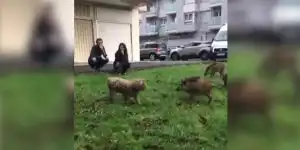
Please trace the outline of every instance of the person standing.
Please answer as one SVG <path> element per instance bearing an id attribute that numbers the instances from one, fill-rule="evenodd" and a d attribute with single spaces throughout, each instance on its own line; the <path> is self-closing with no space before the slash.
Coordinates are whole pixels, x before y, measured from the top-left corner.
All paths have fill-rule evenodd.
<path id="1" fill-rule="evenodd" d="M 130 67 L 130 64 L 128 58 L 128 53 L 126 45 L 124 43 L 120 43 L 117 51 L 115 54 L 115 59 L 113 65 L 114 70 L 116 73 L 120 73 L 120 74 L 124 75 Z"/>
<path id="2" fill-rule="evenodd" d="M 96 71 L 100 71 L 100 67 L 101 68 L 109 62 L 109 58 L 108 60 L 107 55 L 105 49 L 103 45 L 103 40 L 101 38 L 97 38 L 99 39 L 96 39 L 96 45 L 93 46 L 91 50 L 90 55 L 88 59 L 88 64 L 89 62 L 90 67 Z"/>

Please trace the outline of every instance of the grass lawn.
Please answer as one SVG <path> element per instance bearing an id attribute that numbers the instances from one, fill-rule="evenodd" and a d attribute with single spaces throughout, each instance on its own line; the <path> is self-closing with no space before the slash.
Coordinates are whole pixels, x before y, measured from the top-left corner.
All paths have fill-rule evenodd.
<path id="1" fill-rule="evenodd" d="M 222 83 L 218 76 L 212 78 L 215 86 L 213 90 L 213 101 L 211 106 L 207 105 L 207 97 L 199 97 L 199 103 L 193 103 L 187 102 L 187 95 L 182 92 L 178 92 L 175 90 L 181 79 L 188 76 L 203 75 L 204 66 L 199 65 L 187 65 L 130 72 L 124 78 L 132 79 L 135 78 L 144 78 L 147 82 L 147 89 L 139 95 L 141 101 L 141 105 L 136 104 L 130 105 L 125 105 L 121 96 L 117 97 L 114 104 L 108 103 L 108 91 L 106 85 L 106 80 L 109 75 L 104 74 L 94 75 L 83 74 L 76 76 L 75 86 L 76 90 L 75 119 L 75 149 L 79 149 L 110 150 L 108 149 L 131 150 L 149 149 L 156 150 L 162 149 L 171 150 L 220 150 L 224 149 L 227 142 L 226 132 L 227 128 L 227 90 L 221 86 Z"/>
<path id="2" fill-rule="evenodd" d="M 65 96 L 63 82 L 66 76 L 65 74 L 58 74 L 51 71 L 45 72 L 40 71 L 36 72 L 32 72 L 14 73 L 1 76 L 0 81 L 1 84 L 0 93 L 1 111 L 1 127 L 3 127 L 2 134 L 4 138 L 2 141 L 3 149 L 21 149 L 25 150 L 40 149 L 53 149 L 64 150 L 69 149 L 73 142 L 71 141 L 72 135 L 68 132 L 64 133 L 56 127 L 52 127 L 50 123 L 57 122 L 65 118 L 65 112 L 66 105 L 64 105 Z M 49 124 L 49 126 L 44 126 Z"/>
<path id="3" fill-rule="evenodd" d="M 254 79 L 259 81 L 265 85 L 273 97 L 271 113 L 275 131 L 274 129 L 271 136 L 267 136 L 260 131 L 267 129 L 265 128 L 256 128 L 255 123 L 262 121 L 258 119 L 251 120 L 245 129 L 247 129 L 236 134 L 229 133 L 229 142 L 228 146 L 230 150 L 241 150 L 239 149 L 248 150 L 260 149 L 267 150 L 278 150 L 299 149 L 300 143 L 300 129 L 299 125 L 300 123 L 299 114 L 300 112 L 299 105 L 291 105 L 291 102 L 296 91 L 290 78 L 285 72 L 283 72 L 277 76 L 273 76 L 266 78 L 259 76 L 257 71 L 262 59 L 263 53 L 258 49 L 256 52 L 252 51 L 238 51 L 241 49 L 232 47 L 229 59 L 228 64 L 229 80 L 233 80 L 237 78 Z"/>

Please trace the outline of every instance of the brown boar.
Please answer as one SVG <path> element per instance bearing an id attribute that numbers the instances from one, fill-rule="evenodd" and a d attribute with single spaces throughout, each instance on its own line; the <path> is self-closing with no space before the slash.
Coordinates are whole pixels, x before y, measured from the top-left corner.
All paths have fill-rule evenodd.
<path id="1" fill-rule="evenodd" d="M 286 70 L 290 72 L 288 73 L 294 74 L 295 71 L 296 73 L 297 67 L 297 60 L 296 58 L 297 54 L 293 51 L 291 51 L 282 47 L 283 46 L 279 46 L 267 54 L 262 63 L 259 72 L 260 70 L 261 75 L 267 75 L 272 76 L 276 75 L 281 71 Z"/>
<path id="2" fill-rule="evenodd" d="M 208 97 L 209 101 L 208 102 L 209 105 L 212 101 L 212 88 L 213 86 L 210 80 L 205 79 L 200 77 L 201 76 L 195 76 L 193 77 L 188 77 L 184 79 L 182 79 L 180 86 L 180 87 L 176 89 L 179 90 L 181 89 L 189 94 L 191 100 L 194 99 L 195 96 L 202 95 Z"/>
<path id="3" fill-rule="evenodd" d="M 107 81 L 107 84 L 109 91 L 110 100 L 113 102 L 113 98 L 116 93 L 120 93 L 123 95 L 125 103 L 127 103 L 129 98 L 134 98 L 135 102 L 139 104 L 140 104 L 140 102 L 138 98 L 138 95 L 140 91 L 144 91 L 146 87 L 145 82 L 143 79 L 127 80 L 122 78 L 116 77 L 109 77 Z"/>
<path id="4" fill-rule="evenodd" d="M 268 120 L 270 119 L 269 116 L 270 105 L 271 101 L 271 97 L 268 92 L 264 89 L 262 85 L 257 82 L 251 81 L 247 81 L 243 79 L 239 79 L 229 83 L 228 88 L 228 119 L 230 124 L 235 124 L 235 121 L 240 117 L 244 115 L 253 114 L 259 115 L 264 117 Z"/>
<path id="5" fill-rule="evenodd" d="M 226 66 L 224 63 L 216 62 L 215 61 L 213 62 L 209 65 L 206 67 L 204 74 L 204 76 L 207 76 L 209 72 L 210 74 L 210 76 L 213 77 L 217 72 L 221 75 L 219 76 L 223 76 L 225 72 Z"/>

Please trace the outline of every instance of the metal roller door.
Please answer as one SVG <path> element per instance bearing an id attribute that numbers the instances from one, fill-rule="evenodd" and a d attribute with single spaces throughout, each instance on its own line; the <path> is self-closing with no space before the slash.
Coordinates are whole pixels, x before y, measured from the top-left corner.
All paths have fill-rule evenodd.
<path id="1" fill-rule="evenodd" d="M 110 60 L 110 61 L 114 61 L 114 55 L 118 48 L 118 45 L 122 42 L 126 44 L 128 51 L 129 62 L 130 61 L 131 61 L 133 57 L 132 57 L 131 38 L 131 26 L 130 24 L 122 23 L 113 23 L 97 21 L 97 35 L 103 39 L 104 45 L 106 49 L 107 54 Z"/>
<path id="2" fill-rule="evenodd" d="M 88 58 L 90 51 L 91 48 L 94 42 L 93 41 L 93 35 L 92 22 L 91 20 L 75 19 L 75 45 L 74 58 L 74 62 L 77 63 L 87 63 Z"/>

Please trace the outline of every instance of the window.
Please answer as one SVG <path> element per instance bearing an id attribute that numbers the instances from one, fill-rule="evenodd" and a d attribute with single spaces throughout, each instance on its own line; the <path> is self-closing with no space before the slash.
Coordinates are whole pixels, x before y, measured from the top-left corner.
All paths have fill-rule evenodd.
<path id="1" fill-rule="evenodd" d="M 161 20 L 161 25 L 164 26 L 167 22 L 167 20 L 165 16 L 164 18 L 161 18 L 160 22 Z"/>
<path id="2" fill-rule="evenodd" d="M 192 43 L 188 43 L 190 44 L 185 44 L 184 47 L 188 47 L 192 46 Z"/>
<path id="3" fill-rule="evenodd" d="M 156 25 L 156 19 L 152 18 L 147 18 L 147 24 L 150 25 Z"/>
<path id="4" fill-rule="evenodd" d="M 205 40 L 206 42 L 207 38 L 207 34 L 206 32 L 203 36 L 203 40 Z"/>
<path id="5" fill-rule="evenodd" d="M 150 10 L 154 8 L 154 4 L 150 3 L 147 5 L 147 12 L 148 12 L 152 11 Z"/>
<path id="6" fill-rule="evenodd" d="M 150 10 L 150 6 L 147 5 L 146 11 L 149 12 Z"/>
<path id="7" fill-rule="evenodd" d="M 161 45 L 160 43 L 160 48 L 163 49 L 167 49 L 167 45 L 163 43 Z"/>
<path id="8" fill-rule="evenodd" d="M 227 31 L 223 31 L 219 32 L 215 37 L 214 40 L 217 41 L 227 41 Z"/>
<path id="9" fill-rule="evenodd" d="M 195 42 L 191 44 L 193 45 L 191 46 L 198 46 L 202 43 Z"/>
<path id="10" fill-rule="evenodd" d="M 160 46 L 157 44 L 148 44 L 144 47 L 147 48 L 158 48 Z"/>
<path id="11" fill-rule="evenodd" d="M 192 13 L 185 13 L 184 16 L 184 22 L 193 22 L 194 18 L 193 20 L 194 14 Z"/>
<path id="12" fill-rule="evenodd" d="M 170 19 L 172 23 L 175 23 L 176 21 L 176 14 L 170 14 Z"/>
<path id="13" fill-rule="evenodd" d="M 217 17 L 221 16 L 221 12 L 222 12 L 221 6 L 216 6 L 218 7 L 213 7 L 212 10 L 212 15 L 213 17 Z"/>

